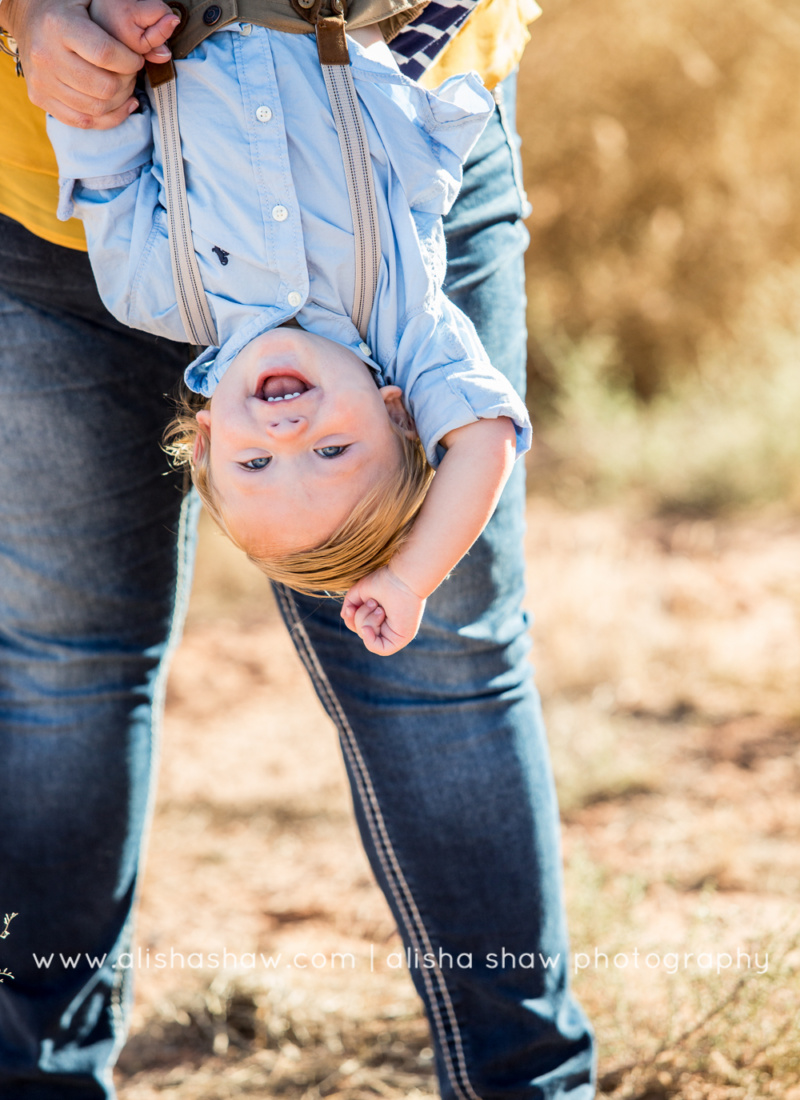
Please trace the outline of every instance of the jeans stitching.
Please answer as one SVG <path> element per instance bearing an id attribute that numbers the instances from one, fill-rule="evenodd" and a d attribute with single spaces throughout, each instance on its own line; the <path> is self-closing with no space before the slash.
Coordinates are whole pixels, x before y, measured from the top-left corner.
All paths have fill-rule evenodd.
<path id="1" fill-rule="evenodd" d="M 521 161 L 519 153 L 518 136 L 511 126 L 507 108 L 502 95 L 497 95 L 495 103 L 501 127 L 504 133 L 511 157 L 512 177 L 520 204 L 520 218 L 524 220 L 531 212 L 530 204 L 523 183 Z"/>
<path id="2" fill-rule="evenodd" d="M 189 517 L 193 507 L 193 495 L 184 488 L 184 495 L 181 504 L 176 545 L 176 559 L 177 565 L 172 612 L 165 646 L 153 684 L 150 714 L 150 780 L 136 874 L 137 885 L 141 880 L 141 869 L 151 827 L 155 802 L 155 784 L 153 780 L 159 768 L 162 719 L 170 660 L 179 642 L 191 587 L 192 571 L 190 558 Z M 127 1038 L 127 1027 L 122 1000 L 126 968 L 117 968 L 110 996 L 114 1044 L 108 1067 L 109 1083 L 113 1081 L 113 1067 Z M 138 884 L 130 911 L 121 931 L 120 940 L 128 939 L 135 920 L 138 901 Z"/>
<path id="3" fill-rule="evenodd" d="M 326 675 L 320 664 L 301 619 L 296 603 L 288 590 L 276 585 L 275 590 L 296 639 L 297 648 L 316 689 L 328 704 L 326 708 L 339 731 L 344 752 L 350 762 L 359 796 L 376 850 L 399 911 L 403 917 L 407 932 L 418 952 L 421 939 L 425 952 L 434 953 L 428 934 L 393 849 L 372 783 L 354 733 Z M 460 1032 L 451 998 L 440 967 L 436 965 L 432 969 L 423 968 L 422 975 L 450 1081 L 459 1100 L 480 1100 L 469 1081 Z M 443 1003 L 456 1053 L 456 1065 L 451 1052 L 447 1026 L 442 1018 L 439 997 Z M 435 976 L 439 991 L 432 988 L 431 973 Z"/>

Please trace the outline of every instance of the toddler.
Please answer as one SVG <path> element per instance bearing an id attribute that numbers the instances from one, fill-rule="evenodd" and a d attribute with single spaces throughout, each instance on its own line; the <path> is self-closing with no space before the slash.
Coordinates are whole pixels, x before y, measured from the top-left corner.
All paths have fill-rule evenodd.
<path id="1" fill-rule="evenodd" d="M 313 36 L 229 21 L 174 63 L 193 245 L 218 340 L 189 366 L 185 380 L 203 407 L 189 406 L 172 427 L 170 449 L 191 464 L 194 481 L 216 521 L 272 578 L 301 591 L 345 593 L 342 616 L 373 653 L 390 654 L 412 640 L 427 598 L 466 552 L 490 516 L 516 456 L 529 447 L 530 429 L 524 405 L 505 379 L 490 366 L 471 323 L 441 292 L 445 260 L 441 218 L 457 195 L 463 162 L 494 106 L 474 74 L 448 81 L 433 95 L 401 75 L 375 26 L 348 36 L 351 67 L 369 145 L 381 250 L 377 288 L 365 340 L 353 324 L 353 228 L 342 157 Z M 114 130 L 84 133 L 47 120 L 61 175 L 61 217 L 77 213 L 84 221 L 92 264 L 103 301 L 122 322 L 177 340 L 186 340 L 174 287 L 165 215 L 163 156 L 157 122 L 145 96 L 140 109 Z M 131 48 L 158 60 L 177 21 L 159 0 L 92 0 L 93 19 Z M 203 17 L 219 19 L 222 10 L 213 4 Z"/>

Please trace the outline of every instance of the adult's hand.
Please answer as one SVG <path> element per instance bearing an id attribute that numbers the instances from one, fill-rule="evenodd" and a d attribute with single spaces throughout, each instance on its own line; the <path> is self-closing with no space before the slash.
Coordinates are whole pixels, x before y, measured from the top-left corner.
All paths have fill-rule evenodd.
<path id="1" fill-rule="evenodd" d="M 89 0 L 0 0 L 0 23 L 17 42 L 29 96 L 32 102 L 66 124 L 86 129 L 110 129 L 122 122 L 138 104 L 132 94 L 136 74 L 143 64 L 143 58 L 117 41 L 91 21 L 88 12 Z"/>

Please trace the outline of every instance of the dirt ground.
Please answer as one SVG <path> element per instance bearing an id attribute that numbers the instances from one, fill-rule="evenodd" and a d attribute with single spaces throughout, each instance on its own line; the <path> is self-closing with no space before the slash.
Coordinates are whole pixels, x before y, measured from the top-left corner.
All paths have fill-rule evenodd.
<path id="1" fill-rule="evenodd" d="M 530 503 L 528 553 L 538 683 L 543 695 L 562 805 L 566 885 L 576 989 L 598 1031 L 601 1094 L 621 1098 L 800 1097 L 798 899 L 800 874 L 800 522 L 773 514 L 737 521 L 641 521 L 622 509 L 572 513 L 535 499 Z M 315 699 L 260 578 L 237 560 L 220 538 L 204 533 L 194 603 L 169 684 L 159 791 L 139 914 L 135 1026 L 117 1075 L 122 1100 L 217 1100 L 237 1096 L 312 1098 L 424 1097 L 435 1093 L 429 1039 L 409 979 L 391 963 L 400 941 L 359 846 L 333 729 Z M 335 952 L 353 952 L 354 968 L 336 966 Z M 225 969 L 208 956 L 230 952 Z M 171 956 L 171 965 L 156 967 L 158 952 Z"/>

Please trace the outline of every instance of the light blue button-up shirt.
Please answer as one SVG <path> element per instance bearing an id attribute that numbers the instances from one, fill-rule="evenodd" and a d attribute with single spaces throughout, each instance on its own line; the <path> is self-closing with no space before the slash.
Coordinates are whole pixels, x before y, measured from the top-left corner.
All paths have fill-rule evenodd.
<path id="1" fill-rule="evenodd" d="M 450 79 L 434 95 L 370 56 L 349 39 L 353 75 L 370 147 L 382 248 L 379 279 L 365 346 L 351 319 L 354 289 L 352 220 L 340 149 L 313 35 L 275 33 L 251 25 L 233 24 L 211 35 L 186 59 L 176 63 L 179 117 L 192 231 L 199 267 L 221 346 L 207 349 L 186 371 L 189 387 L 209 397 L 233 357 L 255 337 L 295 316 L 304 328 L 347 346 L 373 369 L 379 382 L 400 385 L 430 459 L 435 465 L 442 452 L 438 442 L 447 431 L 475 420 L 505 415 L 515 420 L 519 454 L 530 445 L 530 426 L 524 405 L 505 378 L 492 368 L 470 321 L 441 292 L 446 258 L 441 217 L 451 207 L 461 182 L 461 166 L 494 107 L 476 75 Z M 157 121 L 148 105 L 110 131 L 81 131 L 47 120 L 61 175 L 60 217 L 81 216 L 100 293 L 109 310 L 123 323 L 178 341 L 186 340 L 176 301 L 166 226 L 161 149 Z"/>

